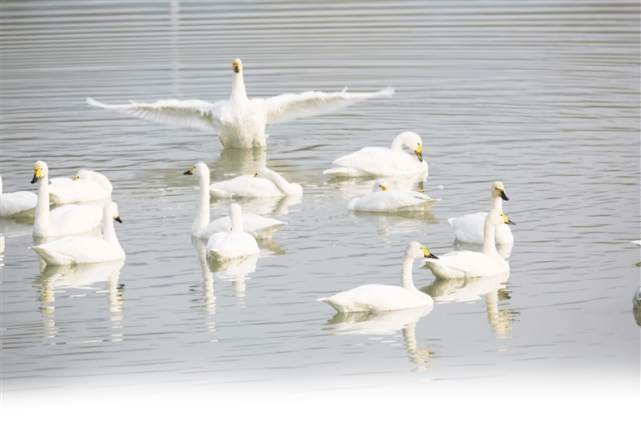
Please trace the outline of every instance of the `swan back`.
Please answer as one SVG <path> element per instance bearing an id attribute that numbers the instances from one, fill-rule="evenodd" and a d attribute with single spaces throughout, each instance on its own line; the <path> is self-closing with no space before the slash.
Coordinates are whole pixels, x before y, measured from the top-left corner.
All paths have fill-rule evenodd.
<path id="1" fill-rule="evenodd" d="M 87 170 L 79 170 L 76 174 L 73 179 L 74 181 L 79 180 L 91 180 L 99 184 L 107 193 L 111 194 L 113 190 L 113 187 L 108 178 L 102 174 L 98 172 Z"/>

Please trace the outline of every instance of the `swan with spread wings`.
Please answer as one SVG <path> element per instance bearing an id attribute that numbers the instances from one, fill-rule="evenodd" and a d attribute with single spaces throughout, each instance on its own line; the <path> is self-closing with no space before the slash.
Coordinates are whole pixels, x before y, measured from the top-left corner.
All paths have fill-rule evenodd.
<path id="1" fill-rule="evenodd" d="M 265 132 L 266 125 L 283 122 L 292 119 L 323 114 L 352 104 L 365 99 L 381 96 L 391 96 L 394 92 L 394 88 L 387 88 L 376 92 L 350 93 L 346 91 L 328 93 L 315 91 L 309 91 L 298 94 L 284 94 L 268 98 L 247 98 L 243 77 L 243 66 L 240 59 L 235 59 L 232 64 L 233 76 L 231 99 L 211 103 L 199 100 L 161 100 L 154 103 L 133 103 L 122 105 L 107 105 L 90 98 L 86 99 L 90 105 L 124 112 L 134 116 L 158 122 L 216 131 L 224 147 L 242 148 L 265 147 L 267 136 Z"/>

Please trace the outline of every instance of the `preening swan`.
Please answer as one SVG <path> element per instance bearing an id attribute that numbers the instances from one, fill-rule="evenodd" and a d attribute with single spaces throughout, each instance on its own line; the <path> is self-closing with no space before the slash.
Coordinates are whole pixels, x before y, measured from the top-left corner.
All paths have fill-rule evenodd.
<path id="1" fill-rule="evenodd" d="M 31 247 L 46 264 L 58 265 L 95 263 L 125 259 L 125 253 L 120 245 L 116 236 L 112 219 L 121 223 L 118 207 L 115 202 L 107 202 L 104 206 L 103 211 L 104 217 L 103 234 L 103 238 L 77 236 L 67 237 L 33 247 Z"/>
<path id="2" fill-rule="evenodd" d="M 229 216 L 217 219 L 210 224 L 209 186 L 210 172 L 206 164 L 200 162 L 183 174 L 198 176 L 200 185 L 200 195 L 197 214 L 191 230 L 192 236 L 202 239 L 208 239 L 213 234 L 217 232 L 230 231 L 232 227 L 232 223 Z M 242 224 L 243 230 L 251 234 L 255 237 L 265 238 L 274 234 L 285 223 L 274 219 L 268 218 L 253 214 L 242 214 Z"/>
<path id="3" fill-rule="evenodd" d="M 351 210 L 369 212 L 385 212 L 408 211 L 426 209 L 439 199 L 433 199 L 422 193 L 401 189 L 389 189 L 389 185 L 385 179 L 379 179 L 374 184 L 372 193 L 362 197 L 357 197 L 352 199 L 348 202 L 347 209 Z"/>
<path id="4" fill-rule="evenodd" d="M 293 195 L 301 195 L 303 191 L 302 187 L 298 184 L 288 182 L 278 173 L 267 168 L 260 168 L 256 174 L 252 175 L 242 175 L 227 181 L 220 181 L 212 183 L 209 187 L 209 191 L 213 196 L 222 198 L 231 197 L 264 198 L 271 197 L 281 197 Z"/>
<path id="5" fill-rule="evenodd" d="M 248 233 L 243 231 L 242 222 L 242 213 L 241 208 L 237 203 L 232 203 L 229 208 L 229 212 L 232 224 L 231 231 L 221 232 L 212 234 L 207 243 L 207 254 L 212 257 L 218 260 L 222 260 L 238 258 L 242 258 L 258 254 L 260 250 L 254 237 Z"/>
<path id="6" fill-rule="evenodd" d="M 435 255 L 431 254 L 424 246 L 417 242 L 411 242 L 405 251 L 402 268 L 401 287 L 375 284 L 365 285 L 335 295 L 331 297 L 317 299 L 332 306 L 339 312 L 375 312 L 408 309 L 432 305 L 433 301 L 430 296 L 416 289 L 412 280 L 412 267 L 414 259 L 425 257 L 429 258 L 438 259 Z"/>
<path id="7" fill-rule="evenodd" d="M 495 276 L 510 271 L 509 265 L 498 253 L 495 246 L 495 240 L 494 235 L 496 226 L 500 224 L 514 224 L 500 211 L 495 209 L 489 212 L 485 221 L 484 228 L 484 240 L 483 253 L 468 251 L 457 251 L 442 255 L 439 259 L 429 260 L 426 261 L 426 266 L 433 272 L 436 277 L 445 278 L 457 278 L 491 276 Z"/>
<path id="8" fill-rule="evenodd" d="M 350 177 L 357 176 L 395 176 L 428 172 L 428 166 L 422 155 L 422 141 L 419 135 L 413 132 L 403 132 L 393 140 L 391 148 L 377 147 L 366 147 L 358 151 L 339 158 L 332 163 L 334 167 L 323 172 L 330 175 Z M 403 150 L 403 146 L 407 146 L 414 152 L 415 156 L 409 154 Z"/>
<path id="9" fill-rule="evenodd" d="M 49 189 L 50 201 L 54 204 L 64 204 L 86 202 L 98 200 L 109 199 L 111 196 L 113 188 L 109 180 L 102 174 L 94 171 L 84 170 L 79 170 L 72 180 L 67 182 L 55 178 L 51 181 L 60 183 L 53 184 Z"/>
<path id="10" fill-rule="evenodd" d="M 233 77 L 232 92 L 229 100 L 223 100 L 213 103 L 197 100 L 180 101 L 175 99 L 158 101 L 150 104 L 132 102 L 128 105 L 109 105 L 87 98 L 87 102 L 91 105 L 108 109 L 118 110 L 138 117 L 158 122 L 216 131 L 223 146 L 241 148 L 264 147 L 266 142 L 265 126 L 293 119 L 323 114 L 355 103 L 361 100 L 381 96 L 391 96 L 394 92 L 393 87 L 376 92 L 359 93 L 337 92 L 329 93 L 310 91 L 299 94 L 285 94 L 268 98 L 248 98 L 243 79 L 243 66 L 240 59 L 235 59 L 232 63 Z"/>
<path id="11" fill-rule="evenodd" d="M 451 226 L 454 232 L 456 240 L 469 243 L 484 243 L 484 224 L 487 216 L 487 212 L 480 212 L 473 214 L 469 214 L 462 217 L 454 218 L 449 218 L 448 222 Z M 502 200 L 509 200 L 505 193 L 503 182 L 493 182 L 491 189 L 492 210 L 498 210 L 502 212 Z M 496 227 L 495 234 L 495 239 L 497 244 L 508 244 L 514 242 L 514 238 L 509 226 L 501 224 Z"/>
<path id="12" fill-rule="evenodd" d="M 73 205 L 63 206 L 51 211 L 49 210 L 48 167 L 46 163 L 42 161 L 37 161 L 34 166 L 34 176 L 31 184 L 39 182 L 38 199 L 35 214 L 35 219 L 33 229 L 33 236 L 37 238 L 84 233 L 95 229 L 100 226 L 103 216 L 103 210 L 101 206 L 77 206 Z"/>
<path id="13" fill-rule="evenodd" d="M 36 194 L 28 191 L 21 191 L 9 193 L 3 193 L 2 177 L 0 175 L 0 217 L 20 216 L 29 213 L 27 212 L 36 208 L 38 198 Z"/>

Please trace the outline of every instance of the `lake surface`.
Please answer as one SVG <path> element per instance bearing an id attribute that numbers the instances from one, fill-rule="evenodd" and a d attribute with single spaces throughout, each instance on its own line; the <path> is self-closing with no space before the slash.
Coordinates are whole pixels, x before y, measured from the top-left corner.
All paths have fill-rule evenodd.
<path id="1" fill-rule="evenodd" d="M 640 239 L 639 5 L 590 2 L 400 2 L 308 4 L 164 3 L 2 2 L 1 169 L 5 192 L 30 190 L 35 160 L 46 160 L 52 177 L 72 176 L 81 168 L 99 171 L 111 180 L 123 223 L 114 225 L 127 261 L 96 266 L 41 270 L 31 234 L 32 220 L 2 220 L 2 396 L 13 417 L 21 417 L 37 404 L 49 408 L 30 417 L 66 413 L 69 395 L 99 407 L 104 396 L 131 408 L 152 404 L 117 396 L 157 395 L 169 405 L 185 405 L 189 394 L 202 412 L 219 397 L 229 411 L 268 408 L 271 403 L 311 400 L 336 407 L 358 420 L 351 407 L 367 398 L 384 405 L 405 398 L 414 409 L 389 406 L 401 415 L 428 414 L 443 405 L 462 415 L 461 408 L 494 408 L 488 418 L 537 403 L 564 410 L 567 417 L 598 415 L 628 421 L 639 400 L 640 331 L 632 312 L 632 296 L 639 286 Z M 481 246 L 456 244 L 447 218 L 490 209 L 490 183 L 502 180 L 510 200 L 504 204 L 516 242 L 508 252 L 511 273 L 507 282 L 437 283 L 431 272 L 415 261 L 413 275 L 416 286 L 436 298 L 432 311 L 383 316 L 341 318 L 317 299 L 367 283 L 399 284 L 402 255 L 409 241 L 419 241 L 437 256 L 459 248 L 482 251 Z M 224 150 L 214 133 L 157 124 L 86 105 L 86 96 L 111 104 L 174 98 L 214 101 L 230 97 L 232 59 L 242 58 L 248 96 L 263 97 L 314 90 L 374 91 L 390 86 L 396 89 L 394 97 L 369 100 L 327 115 L 268 126 L 267 150 Z M 212 271 L 203 257 L 203 248 L 189 236 L 198 196 L 197 179 L 182 174 L 200 160 L 210 166 L 212 182 L 251 172 L 265 165 L 304 187 L 303 198 L 292 202 L 241 202 L 242 209 L 288 222 L 268 241 L 263 241 L 257 262 L 227 271 Z M 336 180 L 322 174 L 334 159 L 367 146 L 387 146 L 402 131 L 415 131 L 422 136 L 430 176 L 407 184 L 441 200 L 422 215 L 369 215 L 348 213 L 347 200 L 370 191 L 373 180 Z M 211 200 L 212 220 L 227 214 L 228 200 Z"/>

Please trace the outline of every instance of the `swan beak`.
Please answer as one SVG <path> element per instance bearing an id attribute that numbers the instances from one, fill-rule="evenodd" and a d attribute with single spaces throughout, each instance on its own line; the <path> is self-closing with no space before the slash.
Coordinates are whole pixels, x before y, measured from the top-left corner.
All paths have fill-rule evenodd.
<path id="1" fill-rule="evenodd" d="M 510 224 L 515 225 L 517 224 L 508 219 L 506 223 L 506 224 Z"/>
<path id="2" fill-rule="evenodd" d="M 509 199 L 506 195 L 504 190 L 499 190 L 499 194 L 502 199 L 506 201 L 510 200 Z"/>
<path id="3" fill-rule="evenodd" d="M 421 163 L 423 161 L 422 152 L 422 147 L 419 145 L 417 149 L 414 152 L 418 158 Z"/>
<path id="4" fill-rule="evenodd" d="M 42 178 L 43 176 L 42 169 L 40 168 L 35 168 L 34 171 L 34 176 L 31 182 L 31 184 L 33 184 L 37 182 L 39 178 Z"/>
<path id="5" fill-rule="evenodd" d="M 239 73 L 240 71 L 240 66 L 238 62 L 236 61 L 234 61 L 232 65 L 232 68 L 235 73 Z"/>
<path id="6" fill-rule="evenodd" d="M 503 220 L 505 224 L 509 224 L 516 225 L 515 223 L 508 219 L 508 218 L 505 214 L 501 214 L 503 218 Z"/>
<path id="7" fill-rule="evenodd" d="M 184 171 L 184 175 L 193 175 L 193 170 L 194 172 L 195 167 L 192 167 L 191 169 L 185 172 Z"/>
<path id="8" fill-rule="evenodd" d="M 429 258 L 438 259 L 438 257 L 429 252 L 430 251 L 425 248 L 422 248 L 423 254 L 424 252 L 424 257 Z"/>
<path id="9" fill-rule="evenodd" d="M 73 181 L 75 181 L 79 179 L 79 176 L 75 176 L 73 179 Z"/>
<path id="10" fill-rule="evenodd" d="M 381 190 L 383 191 L 387 191 L 388 189 L 388 187 L 383 185 L 380 185 Z"/>
<path id="11" fill-rule="evenodd" d="M 122 223 L 122 221 L 119 216 L 115 216 L 117 217 L 113 217 L 115 218 L 113 219 L 119 223 Z"/>
<path id="12" fill-rule="evenodd" d="M 253 176 L 253 177 L 257 177 L 258 173 L 256 172 Z"/>
<path id="13" fill-rule="evenodd" d="M 31 184 L 33 184 L 37 182 L 38 180 L 37 172 L 36 174 L 35 172 L 32 181 L 31 179 Z"/>

